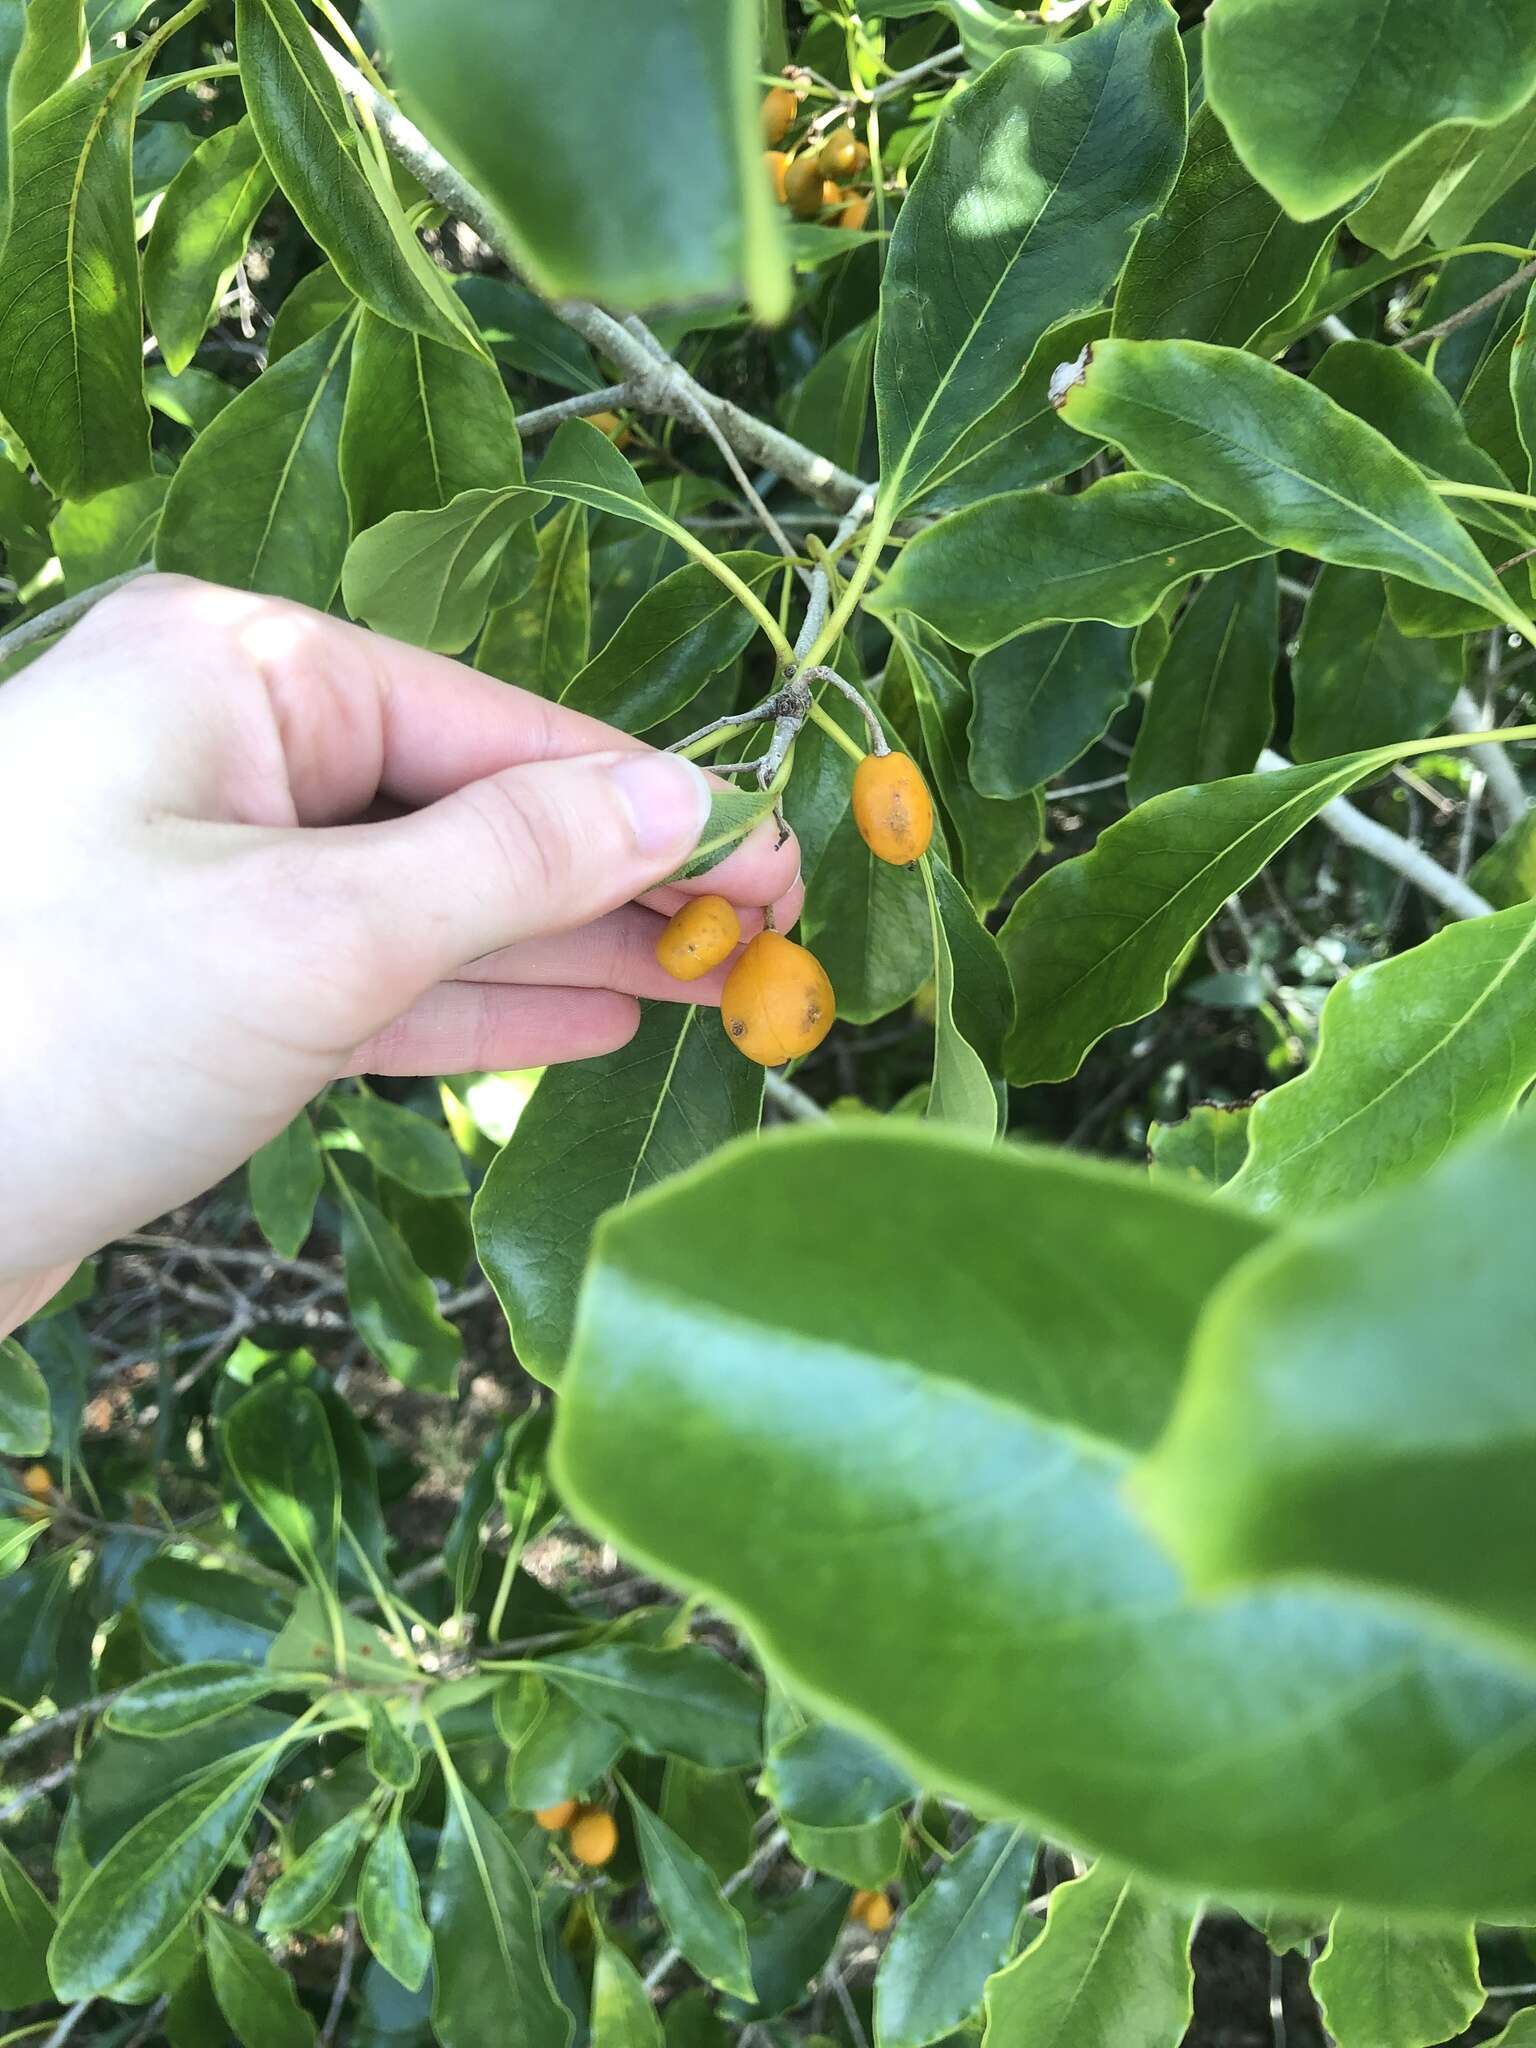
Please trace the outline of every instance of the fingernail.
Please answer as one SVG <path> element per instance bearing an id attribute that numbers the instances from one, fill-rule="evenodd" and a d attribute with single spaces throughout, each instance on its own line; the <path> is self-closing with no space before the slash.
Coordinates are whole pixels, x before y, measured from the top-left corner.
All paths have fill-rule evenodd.
<path id="1" fill-rule="evenodd" d="M 629 813 L 637 851 L 642 857 L 683 856 L 699 841 L 710 810 L 710 788 L 704 773 L 693 763 L 662 752 L 630 754 L 609 770 Z"/>

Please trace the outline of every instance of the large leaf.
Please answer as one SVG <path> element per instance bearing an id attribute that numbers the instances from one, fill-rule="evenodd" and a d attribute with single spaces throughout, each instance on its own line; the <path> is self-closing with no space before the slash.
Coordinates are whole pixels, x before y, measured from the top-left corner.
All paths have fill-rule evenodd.
<path id="1" fill-rule="evenodd" d="M 562 1653 L 539 1661 L 539 1675 L 624 1731 L 631 1746 L 653 1753 L 679 1756 L 698 1765 L 720 1769 L 755 1764 L 760 1756 L 761 1695 L 745 1676 L 718 1654 L 695 1644 L 665 1649 L 615 1642 Z"/>
<path id="2" fill-rule="evenodd" d="M 987 1985 L 984 2048 L 1094 2048 L 1112 2038 L 1118 2048 L 1177 2048 L 1192 2017 L 1193 1979 L 1189 1951 L 1196 1915 L 1193 1908 L 1170 1902 L 1134 1876 L 1100 1861 L 1082 1878 L 1060 1885 L 1051 1893 L 1044 1930 L 1026 1952 Z"/>
<path id="3" fill-rule="evenodd" d="M 642 1978 L 624 1953 L 605 1940 L 599 1947 L 593 1974 L 590 2023 L 592 2048 L 663 2048 L 662 2027 Z"/>
<path id="4" fill-rule="evenodd" d="M 21 119 L 67 83 L 85 55 L 86 22 L 82 0 L 25 0 L 24 34 L 9 89 L 13 119 Z"/>
<path id="5" fill-rule="evenodd" d="M 360 1804 L 324 1828 L 285 1868 L 264 1896 L 257 1926 L 264 1935 L 276 1937 L 296 1930 L 316 1918 L 339 1889 L 372 1825 L 371 1808 Z"/>
<path id="6" fill-rule="evenodd" d="M 273 1678 L 265 1671 L 237 1661 L 209 1662 L 151 1674 L 119 1692 L 107 1714 L 107 1724 L 124 1734 L 145 1737 L 178 1736 L 189 1728 L 202 1726 L 237 1712 L 278 1688 Z"/>
<path id="7" fill-rule="evenodd" d="M 327 608 L 335 594 L 347 548 L 348 517 L 337 466 L 353 322 L 346 320 L 310 339 L 256 379 L 199 436 L 172 480 L 158 531 L 155 553 L 157 567 Z"/>
<path id="8" fill-rule="evenodd" d="M 1427 733 L 1443 722 L 1460 680 L 1461 648 L 1440 640 L 1406 637 L 1392 621 L 1384 580 L 1374 571 L 1328 566 L 1321 571 L 1309 597 L 1290 664 L 1295 713 L 1289 750 L 1299 762 Z"/>
<path id="9" fill-rule="evenodd" d="M 924 1114 L 931 1120 L 990 1140 L 997 1135 L 1000 1111 L 999 1092 L 981 1055 L 962 1033 L 955 1015 L 955 964 L 949 936 L 949 923 L 967 914 L 985 935 L 968 897 L 929 856 L 920 863 L 928 903 L 933 948 L 935 1045 L 932 1081 Z M 941 902 L 937 874 L 944 873 L 951 887 Z"/>
<path id="10" fill-rule="evenodd" d="M 875 1979 L 876 2027 L 881 2048 L 927 2048 L 963 2026 L 980 2008 L 988 1977 L 1006 1960 L 1028 1892 L 1037 1844 L 1023 1829 L 999 1822 L 981 1827 L 963 1849 L 940 1870 L 899 1921 Z"/>
<path id="11" fill-rule="evenodd" d="M 412 1991 L 421 1989 L 433 1958 L 433 1938 L 422 1914 L 418 1881 L 398 1813 L 391 1815 L 368 1849 L 359 1877 L 357 1895 L 359 1925 L 371 1951 L 396 1980 Z"/>
<path id="12" fill-rule="evenodd" d="M 724 1895 L 708 1865 L 626 1786 L 646 1882 L 670 1939 L 703 1978 L 734 1996 L 749 2001 L 755 1996 L 745 1928 L 739 1913 Z"/>
<path id="13" fill-rule="evenodd" d="M 1460 2035 L 1485 2004 L 1474 1931 L 1470 1924 L 1452 1931 L 1430 1930 L 1341 1910 L 1331 1924 L 1327 1946 L 1313 1966 L 1309 1981 L 1330 2036 L 1339 2048 L 1429 2048 Z"/>
<path id="14" fill-rule="evenodd" d="M 303 1110 L 285 1129 L 254 1154 L 247 1169 L 250 1198 L 257 1222 L 275 1251 L 284 1259 L 296 1258 L 312 1228 L 315 1208 L 324 1179 L 324 1160 L 307 1110 Z"/>
<path id="15" fill-rule="evenodd" d="M 1245 162 L 1295 219 L 1314 219 L 1347 200 L 1436 123 L 1454 120 L 1493 123 L 1514 111 L 1536 88 L 1536 9 L 1531 0 L 1479 0 L 1462 8 L 1428 10 L 1409 0 L 1222 0 L 1204 35 L 1207 90 Z M 1447 37 L 1454 38 L 1455 62 L 1447 62 Z"/>
<path id="16" fill-rule="evenodd" d="M 1130 696 L 1133 686 L 1130 634 L 1092 621 L 1051 627 L 1016 635 L 975 660 L 970 671 L 974 708 L 970 734 L 970 769 L 976 788 L 989 798 L 1015 797 L 1048 781 L 1072 763 L 1099 737 Z"/>
<path id="17" fill-rule="evenodd" d="M 1003 398 L 1048 326 L 1096 305 L 1119 271 L 1137 226 L 1168 197 L 1184 147 L 1185 75 L 1175 16 L 1165 0 L 1117 0 L 1097 27 L 1049 49 L 1024 49 L 1004 56 L 952 103 L 937 125 L 920 173 L 896 223 L 884 276 L 875 379 L 883 496 L 888 514 L 918 494 L 965 431 Z"/>
<path id="18" fill-rule="evenodd" d="M 541 491 L 516 484 L 499 488 L 466 490 L 444 507 L 395 512 L 357 537 L 346 552 L 341 585 L 351 615 L 395 638 L 442 653 L 461 653 L 479 634 L 493 600 L 509 547 L 519 531 L 548 500 Z"/>
<path id="19" fill-rule="evenodd" d="M 1230 1190 L 1256 1207 L 1304 1215 L 1425 1170 L 1462 1135 L 1513 1110 L 1536 1073 L 1536 904 L 1523 903 L 1492 916 L 1452 924 L 1417 948 L 1357 970 L 1332 991 L 1323 1010 L 1318 1055 L 1304 1074 L 1261 1097 L 1249 1118 L 1249 1157 Z"/>
<path id="20" fill-rule="evenodd" d="M 316 1587 L 331 1586 L 335 1577 L 340 1521 L 340 1480 L 334 1448 L 318 1394 L 278 1373 L 240 1399 L 224 1415 L 219 1438 L 222 1455 L 242 1491 L 274 1533 L 298 1570 Z"/>
<path id="21" fill-rule="evenodd" d="M 457 1329 L 442 1316 L 432 1282 L 416 1263 L 402 1237 L 380 1210 L 341 1173 L 335 1173 L 348 1304 L 358 1334 L 388 1371 L 403 1384 L 446 1395 L 453 1393 L 463 1344 Z"/>
<path id="22" fill-rule="evenodd" d="M 1421 1180 L 1287 1237 L 1218 1292 L 1201 1323 L 1182 1394 L 1166 1436 L 1135 1480 L 1137 1500 L 1201 1584 L 1320 1572 L 1434 1600 L 1530 1651 L 1536 1646 L 1536 1599 L 1526 1567 L 1536 1538 L 1536 1508 L 1525 1484 L 1536 1414 L 1524 1361 L 1532 1298 L 1521 1238 L 1536 1166 L 1536 1122 L 1522 1117 L 1494 1137 L 1457 1152 Z M 1471 1288 L 1477 1291 L 1477 1342 L 1461 1338 Z"/>
<path id="23" fill-rule="evenodd" d="M 492 611 L 475 655 L 476 666 L 547 699 L 557 699 L 588 660 L 591 626 L 587 509 L 580 503 L 563 504 L 537 531 L 537 563 L 532 580 L 522 595 Z"/>
<path id="24" fill-rule="evenodd" d="M 576 1296 L 593 1229 L 604 1211 L 701 1159 L 732 1136 L 755 1127 L 761 1112 L 762 1078 L 730 1045 L 714 1010 L 657 1002 L 643 1006 L 638 1035 L 617 1053 L 549 1070 L 475 1197 L 474 1222 L 479 1256 L 508 1317 L 517 1354 L 526 1368 L 551 1383 L 559 1375 L 569 1346 Z"/>
<path id="25" fill-rule="evenodd" d="M 1132 804 L 1185 784 L 1214 781 L 1253 769 L 1273 724 L 1271 690 L 1279 649 L 1278 592 L 1274 558 L 1266 557 L 1210 578 L 1180 617 L 1157 673 L 1148 710 L 1137 735 L 1129 771 L 1129 793 Z"/>
<path id="26" fill-rule="evenodd" d="M 67 586 L 73 596 L 150 560 L 170 480 L 165 474 L 154 474 L 100 493 L 88 499 L 67 501 L 59 507 L 50 530 Z"/>
<path id="27" fill-rule="evenodd" d="M 1036 625 L 1057 620 L 1100 620 L 1126 627 L 1139 624 L 1155 611 L 1168 591 L 1197 573 L 1211 573 L 1269 552 L 1270 546 L 1238 521 L 1203 504 L 1175 485 L 1141 474 L 1108 477 L 1074 497 L 1026 490 L 992 498 L 937 522 L 908 543 L 868 607 L 888 621 L 905 609 L 919 616 L 956 646 L 980 653 Z"/>
<path id="28" fill-rule="evenodd" d="M 426 1197 L 449 1197 L 468 1193 L 461 1153 L 445 1129 L 425 1117 L 366 1090 L 334 1093 L 329 1104 L 358 1140 L 377 1172 Z"/>
<path id="29" fill-rule="evenodd" d="M 12 2011 L 51 1998 L 52 1992 L 44 1957 L 55 1927 L 55 1913 L 20 1863 L 4 1844 L 0 1844 L 0 2000 Z"/>
<path id="30" fill-rule="evenodd" d="M 299 2004 L 293 1981 L 258 1940 L 221 1914 L 209 1911 L 204 1920 L 207 1963 L 213 1995 L 224 2018 L 243 2048 L 312 2048 L 316 2038 L 314 2024 Z"/>
<path id="31" fill-rule="evenodd" d="M 144 258 L 144 289 L 147 312 L 164 360 L 174 374 L 191 363 L 275 186 L 252 123 L 246 119 L 219 130 L 204 140 L 172 181 L 157 213 Z"/>
<path id="32" fill-rule="evenodd" d="M 0 1453 L 14 1457 L 40 1457 L 47 1451 L 52 1434 L 48 1386 L 34 1361 L 15 1339 L 0 1339 Z"/>
<path id="33" fill-rule="evenodd" d="M 1381 435 L 1310 384 L 1250 354 L 1192 342 L 1111 342 L 1093 347 L 1060 400 L 1065 419 L 1118 446 L 1138 467 L 1175 482 L 1278 546 L 1354 567 L 1373 568 L 1484 606 L 1518 627 L 1521 618 L 1469 537 L 1442 504 L 1413 463 Z"/>
<path id="34" fill-rule="evenodd" d="M 548 297 L 590 296 L 628 307 L 737 294 L 743 287 L 760 318 L 775 320 L 787 310 L 789 281 L 759 149 L 755 99 L 759 15 L 755 0 L 673 0 L 664 29 L 629 0 L 590 0 L 574 10 L 559 0 L 525 0 L 511 12 L 494 0 L 464 0 L 446 37 L 434 0 L 384 0 L 378 9 L 394 55 L 393 69 L 430 134 L 490 201 L 532 279 Z M 550 83 L 581 80 L 580 117 Z M 662 147 L 657 115 L 686 106 L 686 118 L 666 123 Z"/>

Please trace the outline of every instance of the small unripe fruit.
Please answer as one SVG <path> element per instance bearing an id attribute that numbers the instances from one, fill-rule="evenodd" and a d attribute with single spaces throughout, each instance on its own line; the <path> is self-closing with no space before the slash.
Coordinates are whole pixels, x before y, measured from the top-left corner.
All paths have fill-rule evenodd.
<path id="1" fill-rule="evenodd" d="M 868 195 L 855 194 L 846 203 L 839 214 L 836 225 L 844 229 L 857 231 L 864 227 L 870 210 L 870 200 Z"/>
<path id="2" fill-rule="evenodd" d="M 760 113 L 762 139 L 767 146 L 777 145 L 797 117 L 799 110 L 799 98 L 789 86 L 777 86 L 769 90 L 762 103 Z"/>
<path id="3" fill-rule="evenodd" d="M 832 136 L 823 144 L 818 157 L 818 164 L 824 176 L 833 179 L 845 178 L 855 175 L 868 160 L 868 153 L 859 142 L 851 130 L 843 130 Z"/>
<path id="4" fill-rule="evenodd" d="M 668 974 L 680 981 L 695 981 L 725 960 L 741 941 L 740 921 L 735 908 L 723 895 L 705 895 L 685 904 L 671 919 L 659 938 L 655 949 L 657 961 Z"/>
<path id="5" fill-rule="evenodd" d="M 892 752 L 882 755 L 866 754 L 855 772 L 852 795 L 853 813 L 859 832 L 877 858 L 894 865 L 906 865 L 924 855 L 932 841 L 934 822 L 933 804 L 917 765 L 905 754 Z"/>
<path id="6" fill-rule="evenodd" d="M 769 173 L 776 200 L 781 204 L 786 202 L 785 176 L 790 160 L 788 154 L 781 150 L 771 149 L 764 152 L 764 161 Z"/>
<path id="7" fill-rule="evenodd" d="M 784 177 L 785 197 L 796 218 L 811 219 L 818 217 L 823 204 L 824 180 L 814 155 L 804 154 L 795 158 L 787 167 Z"/>
<path id="8" fill-rule="evenodd" d="M 601 1808 L 585 1808 L 570 1827 L 568 1839 L 570 1851 L 576 1860 L 591 1867 L 600 1867 L 607 1864 L 615 1853 L 619 1838 L 617 1825 L 612 1815 Z"/>
<path id="9" fill-rule="evenodd" d="M 540 1828 L 550 1832 L 565 1830 L 575 1818 L 579 1810 L 578 1803 L 573 1799 L 566 1799 L 546 1808 L 534 1810 L 533 1817 Z"/>
<path id="10" fill-rule="evenodd" d="M 828 1035 L 836 1016 L 835 994 L 823 967 L 808 950 L 776 932 L 766 931 L 753 938 L 727 978 L 721 1000 L 722 1023 L 733 1043 L 747 1059 L 768 1068 L 809 1053 Z"/>

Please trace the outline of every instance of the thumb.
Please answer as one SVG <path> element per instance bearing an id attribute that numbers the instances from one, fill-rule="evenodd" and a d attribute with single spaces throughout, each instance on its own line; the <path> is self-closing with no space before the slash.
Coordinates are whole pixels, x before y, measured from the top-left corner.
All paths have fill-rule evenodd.
<path id="1" fill-rule="evenodd" d="M 573 929 L 652 888 L 685 861 L 704 830 L 710 807 L 710 784 L 696 765 L 663 752 L 635 749 L 519 765 L 472 783 L 408 817 L 331 834 L 344 867 L 347 898 L 378 926 L 393 972 L 423 988 L 432 985 L 476 957 L 528 938 Z"/>

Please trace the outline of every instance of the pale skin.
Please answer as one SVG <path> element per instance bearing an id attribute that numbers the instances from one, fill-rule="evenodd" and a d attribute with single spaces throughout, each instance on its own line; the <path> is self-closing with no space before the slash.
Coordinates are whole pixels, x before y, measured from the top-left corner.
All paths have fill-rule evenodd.
<path id="1" fill-rule="evenodd" d="M 799 850 L 767 824 L 697 883 L 661 886 L 694 847 L 709 794 L 699 771 L 604 725 L 457 665 L 284 602 L 153 575 L 106 599 L 42 658 L 0 687 L 0 1336 L 48 1300 L 84 1255 L 212 1186 L 276 1133 L 330 1081 L 347 1074 L 416 1075 L 543 1065 L 613 1052 L 634 1034 L 640 997 L 715 1004 L 730 963 L 683 987 L 661 971 L 652 950 L 667 916 L 694 892 L 727 894 L 750 938 L 770 904 L 782 930 L 800 911 Z"/>

